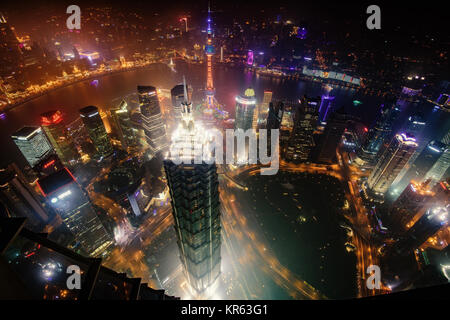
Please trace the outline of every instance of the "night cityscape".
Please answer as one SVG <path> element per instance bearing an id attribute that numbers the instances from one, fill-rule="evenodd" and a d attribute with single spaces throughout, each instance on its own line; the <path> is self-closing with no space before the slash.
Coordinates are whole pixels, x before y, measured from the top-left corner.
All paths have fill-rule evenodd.
<path id="1" fill-rule="evenodd" d="M 449 36 L 443 9 L 430 4 L 405 8 L 403 4 L 375 4 L 359 2 L 324 3 L 285 1 L 268 3 L 234 1 L 106 2 L 105 1 L 0 3 L 0 300 L 266 300 L 373 299 L 428 288 L 448 288 L 450 276 L 450 109 Z"/>

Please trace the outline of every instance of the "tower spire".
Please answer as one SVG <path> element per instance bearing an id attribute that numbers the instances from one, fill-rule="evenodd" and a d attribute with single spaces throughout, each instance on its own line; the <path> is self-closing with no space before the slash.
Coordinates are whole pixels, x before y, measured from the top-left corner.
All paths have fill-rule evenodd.
<path id="1" fill-rule="evenodd" d="M 189 99 L 188 98 L 187 87 L 185 77 L 183 74 L 183 81 L 184 97 L 184 101 L 187 105 Z"/>

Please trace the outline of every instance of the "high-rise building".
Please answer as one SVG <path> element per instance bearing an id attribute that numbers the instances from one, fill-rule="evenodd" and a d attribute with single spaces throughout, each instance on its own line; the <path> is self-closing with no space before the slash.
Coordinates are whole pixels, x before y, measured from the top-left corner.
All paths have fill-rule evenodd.
<path id="1" fill-rule="evenodd" d="M 171 89 L 171 98 L 174 116 L 178 122 L 181 118 L 181 114 L 182 104 L 185 100 L 184 93 L 184 85 L 180 84 L 175 86 Z"/>
<path id="2" fill-rule="evenodd" d="M 342 140 L 342 136 L 347 126 L 348 120 L 348 116 L 344 113 L 344 108 L 340 108 L 331 114 L 326 126 L 323 134 L 321 138 L 321 141 L 317 156 L 317 161 L 323 163 L 332 163 L 336 157 L 336 150 Z"/>
<path id="3" fill-rule="evenodd" d="M 312 150 L 315 145 L 313 137 L 313 133 L 316 128 L 319 115 L 317 109 L 317 101 L 305 97 L 301 100 L 301 104 L 294 105 L 293 127 L 288 143 L 285 154 L 286 160 L 294 162 L 304 162 L 308 160 Z"/>
<path id="4" fill-rule="evenodd" d="M 442 144 L 446 145 L 446 149 L 442 152 L 440 156 L 431 168 L 425 175 L 425 180 L 431 179 L 431 185 L 435 184 L 446 178 L 445 175 L 448 170 L 450 166 L 450 131 L 440 140 Z"/>
<path id="5" fill-rule="evenodd" d="M 430 190 L 429 186 L 426 182 L 421 184 L 414 181 L 412 181 L 392 205 L 389 214 L 392 226 L 395 231 L 404 231 L 410 228 L 414 222 L 414 218 L 423 213 L 422 210 L 434 195 L 434 192 Z"/>
<path id="6" fill-rule="evenodd" d="M 205 46 L 205 50 L 207 70 L 206 96 L 207 100 L 207 104 L 208 108 L 212 108 L 214 105 L 214 94 L 213 75 L 212 56 L 214 55 L 215 51 L 212 41 L 213 36 L 212 25 L 211 27 L 212 22 L 211 15 L 210 6 L 208 6 L 207 30 L 207 42 Z"/>
<path id="7" fill-rule="evenodd" d="M 22 128 L 16 132 L 11 136 L 13 140 L 29 164 L 32 168 L 52 153 L 54 152 L 52 147 L 46 136 L 40 127 L 35 127 L 27 126 Z"/>
<path id="8" fill-rule="evenodd" d="M 279 129 L 280 127 L 283 116 L 284 110 L 284 103 L 280 101 L 281 102 L 270 102 L 269 105 L 269 109 L 267 117 L 266 126 L 267 130 L 274 129 Z"/>
<path id="9" fill-rule="evenodd" d="M 266 90 L 265 89 L 262 102 L 259 105 L 258 116 L 258 120 L 261 121 L 261 122 L 266 120 L 269 110 L 269 105 L 272 100 L 272 95 L 273 95 L 272 91 Z"/>
<path id="10" fill-rule="evenodd" d="M 219 204 L 218 176 L 216 165 L 213 160 L 214 155 L 203 154 L 196 158 L 194 147 L 202 146 L 206 148 L 209 143 L 207 130 L 198 123 L 194 123 L 192 115 L 192 105 L 184 102 L 182 113 L 182 121 L 178 129 L 173 133 L 171 148 L 168 156 L 164 161 L 164 167 L 170 192 L 172 208 L 181 259 L 188 282 L 195 292 L 201 293 L 214 284 L 220 274 L 221 256 L 220 252 L 221 242 L 221 228 Z"/>
<path id="11" fill-rule="evenodd" d="M 235 98 L 236 102 L 235 121 L 235 129 L 241 129 L 245 131 L 252 128 L 254 114 L 256 106 L 256 102 L 255 93 L 253 89 L 249 88 L 245 91 L 244 96 L 238 96 Z"/>
<path id="12" fill-rule="evenodd" d="M 13 164 L 0 168 L 0 201 L 6 209 L 6 213 L 8 217 L 27 217 L 27 224 L 30 229 L 40 232 L 43 230 L 39 229 L 48 222 L 49 218 L 47 211 L 43 206 L 39 200 L 38 194 L 34 190 L 27 182 L 26 179 L 16 165 L 12 163 Z"/>
<path id="13" fill-rule="evenodd" d="M 445 225 L 448 223 L 448 216 L 449 206 L 433 206 L 426 211 L 423 215 L 407 232 L 404 237 L 394 244 L 392 253 L 400 255 L 406 255 L 418 248 Z"/>
<path id="14" fill-rule="evenodd" d="M 443 154 L 447 148 L 444 144 L 438 141 L 431 141 L 422 150 L 415 160 L 409 167 L 406 173 L 399 179 L 395 179 L 399 182 L 394 181 L 391 188 L 398 190 L 402 190 L 413 180 L 417 182 L 425 181 L 424 179 L 426 175 Z M 413 158 L 417 151 L 410 157 Z M 410 161 L 407 163 L 411 163 L 411 159 Z"/>
<path id="15" fill-rule="evenodd" d="M 82 247 L 90 256 L 95 257 L 105 255 L 114 243 L 112 241 L 93 208 L 88 196 L 67 168 L 65 168 L 53 174 L 38 180 L 39 188 L 46 199 L 49 206 L 53 208 L 61 217 L 68 228 L 73 234 Z"/>
<path id="16" fill-rule="evenodd" d="M 111 115 L 120 140 L 123 148 L 127 148 L 128 147 L 137 145 L 137 129 L 135 129 L 132 121 L 130 115 L 128 108 L 127 102 L 124 100 L 122 100 L 118 107 L 111 109 Z"/>
<path id="17" fill-rule="evenodd" d="M 67 166 L 71 164 L 78 159 L 79 155 L 71 136 L 68 133 L 63 121 L 63 117 L 61 111 L 57 110 L 54 110 L 41 114 L 41 125 L 46 135 L 53 147 L 57 155 L 63 164 Z"/>
<path id="18" fill-rule="evenodd" d="M 98 108 L 94 106 L 88 106 L 79 110 L 81 118 L 91 140 L 96 149 L 98 158 L 102 159 L 109 156 L 113 153 L 113 149 L 109 138 L 99 112 Z"/>
<path id="19" fill-rule="evenodd" d="M 322 96 L 320 101 L 319 113 L 319 121 L 324 122 L 326 122 L 328 118 L 328 117 L 332 112 L 332 103 L 335 98 L 334 96 L 331 96 L 327 94 Z"/>
<path id="20" fill-rule="evenodd" d="M 368 165 L 370 166 L 374 164 L 376 156 L 380 150 L 382 146 L 385 141 L 390 139 L 391 137 L 394 124 L 398 117 L 401 111 L 399 108 L 394 105 L 393 106 L 382 109 L 381 113 L 376 121 L 375 125 L 371 128 L 370 128 L 365 140 L 361 147 L 357 153 L 358 159 L 357 157 L 356 163 L 360 165 Z"/>
<path id="21" fill-rule="evenodd" d="M 150 151 L 154 154 L 165 151 L 168 147 L 168 143 L 166 133 L 166 128 L 162 117 L 161 110 L 157 93 L 156 88 L 152 86 L 137 86 L 140 107 L 142 122 L 141 124 L 144 130 L 147 142 L 150 148 Z"/>
<path id="22" fill-rule="evenodd" d="M 407 136 L 405 133 L 398 133 L 391 141 L 388 147 L 384 151 L 379 158 L 367 181 L 367 185 L 369 192 L 376 196 L 383 196 L 411 156 L 417 147 L 417 143 L 414 137 Z"/>

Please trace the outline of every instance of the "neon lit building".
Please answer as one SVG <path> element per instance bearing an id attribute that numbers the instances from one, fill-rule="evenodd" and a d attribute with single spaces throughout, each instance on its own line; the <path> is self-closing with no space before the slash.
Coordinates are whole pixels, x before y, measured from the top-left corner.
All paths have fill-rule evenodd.
<path id="1" fill-rule="evenodd" d="M 81 118 L 87 131 L 89 136 L 97 151 L 97 156 L 101 159 L 109 156 L 113 153 L 113 149 L 110 140 L 103 122 L 99 112 L 98 108 L 94 106 L 88 106 L 79 110 Z"/>
<path id="2" fill-rule="evenodd" d="M 189 285 L 196 293 L 201 293 L 214 284 L 220 274 L 221 256 L 220 250 L 221 244 L 221 226 L 217 168 L 212 155 L 200 155 L 200 159 L 195 156 L 195 146 L 207 146 L 211 141 L 207 130 L 201 126 L 199 122 L 194 123 L 192 113 L 192 103 L 183 102 L 182 121 L 172 136 L 172 142 L 170 150 L 164 162 L 164 167 L 170 192 L 172 209 L 178 241 L 180 256 Z M 182 160 L 180 164 L 175 164 L 175 159 Z"/>
<path id="3" fill-rule="evenodd" d="M 61 111 L 57 110 L 54 110 L 41 114 L 41 126 L 59 158 L 64 165 L 68 165 L 72 162 L 77 160 L 79 156 L 75 145 L 64 124 L 63 117 Z"/>
<path id="4" fill-rule="evenodd" d="M 206 92 L 207 104 L 208 108 L 213 108 L 214 104 L 214 92 L 213 77 L 212 56 L 214 55 L 215 51 L 214 47 L 212 43 L 213 34 L 211 24 L 212 21 L 210 13 L 210 7 L 208 7 L 207 30 L 207 43 L 205 46 L 205 51 L 207 63 L 207 75 Z"/>
<path id="5" fill-rule="evenodd" d="M 418 145 L 415 138 L 404 133 L 398 133 L 391 141 L 389 145 L 379 158 L 379 159 L 368 179 L 367 184 L 369 191 L 373 193 L 377 196 L 383 196 L 404 166 L 416 149 Z"/>
<path id="6" fill-rule="evenodd" d="M 46 136 L 40 127 L 35 127 L 27 126 L 22 128 L 16 132 L 11 136 L 14 142 L 17 146 L 29 164 L 32 168 L 49 155 L 54 152 L 52 147 Z"/>
<path id="7" fill-rule="evenodd" d="M 254 111 L 255 113 L 256 104 L 255 91 L 251 88 L 249 88 L 245 91 L 244 96 L 238 96 L 235 98 L 236 102 L 235 121 L 235 129 L 241 129 L 245 131 L 253 127 Z"/>
<path id="8" fill-rule="evenodd" d="M 65 168 L 55 173 L 38 180 L 38 185 L 47 202 L 50 207 L 54 208 L 61 217 L 63 221 L 89 256 L 96 257 L 106 254 L 108 249 L 113 245 L 113 243 L 92 206 L 90 200 L 85 192 L 81 187 L 67 168 Z"/>

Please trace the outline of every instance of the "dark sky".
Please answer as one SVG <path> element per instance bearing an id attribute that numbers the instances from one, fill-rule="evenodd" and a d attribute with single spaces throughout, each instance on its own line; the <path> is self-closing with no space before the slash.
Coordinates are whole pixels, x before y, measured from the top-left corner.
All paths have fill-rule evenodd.
<path id="1" fill-rule="evenodd" d="M 323 20 L 331 20 L 338 27 L 343 21 L 350 20 L 354 23 L 364 25 L 368 15 L 364 12 L 369 4 L 376 4 L 380 6 L 382 15 L 382 27 L 388 29 L 400 24 L 403 28 L 407 28 L 414 32 L 441 32 L 443 35 L 446 31 L 445 25 L 446 21 L 444 15 L 449 12 L 442 7 L 442 1 L 407 1 L 403 0 L 377 1 L 335 0 L 331 1 L 317 0 L 274 0 L 270 1 L 264 0 L 217 0 L 212 2 L 212 9 L 228 11 L 233 13 L 252 14 L 263 9 L 276 12 L 282 6 L 294 16 L 309 16 L 318 21 Z M 68 5 L 77 4 L 82 8 L 86 6 L 112 6 L 139 11 L 145 16 L 145 12 L 157 11 L 163 13 L 176 13 L 182 11 L 197 12 L 207 7 L 208 0 L 185 1 L 175 0 L 162 1 L 158 0 L 88 0 L 21 0 L 20 2 L 10 1 L 2 1 L 0 9 L 13 17 L 35 15 L 39 13 L 64 12 Z"/>

